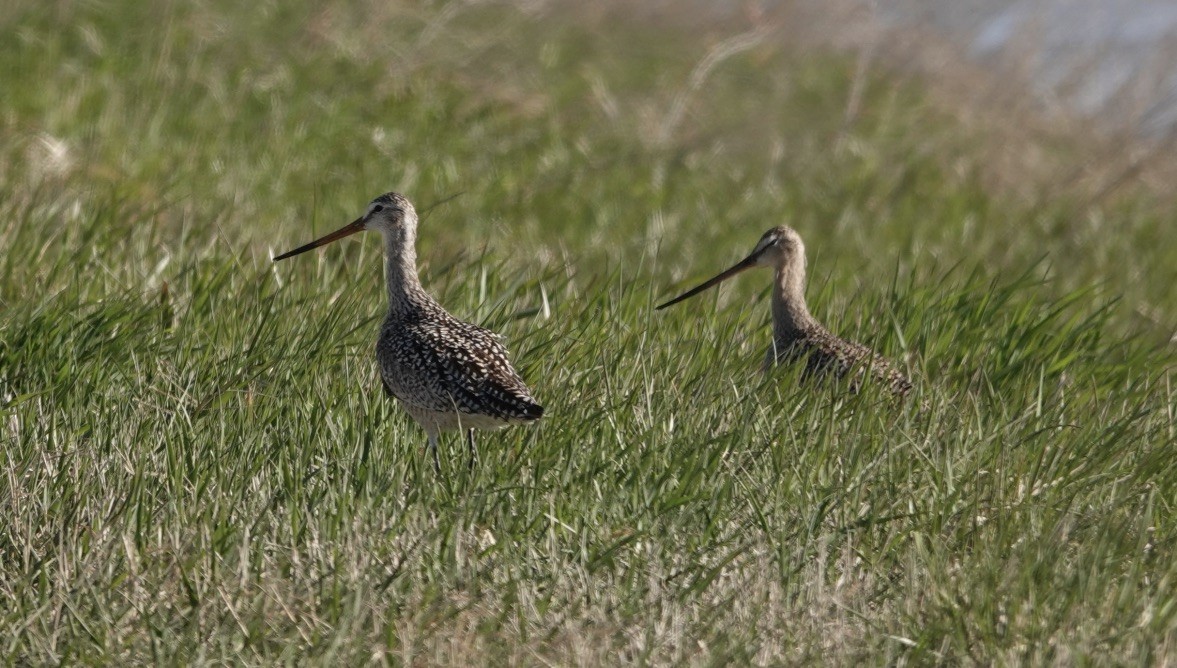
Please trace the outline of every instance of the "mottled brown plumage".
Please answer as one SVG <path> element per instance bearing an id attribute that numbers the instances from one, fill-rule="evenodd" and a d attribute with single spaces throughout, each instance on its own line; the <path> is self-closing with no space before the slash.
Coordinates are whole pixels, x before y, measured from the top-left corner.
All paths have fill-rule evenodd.
<path id="1" fill-rule="evenodd" d="M 441 431 L 466 429 L 472 466 L 475 455 L 473 429 L 490 429 L 538 420 L 544 411 L 510 363 L 506 349 L 495 333 L 452 316 L 424 290 L 418 278 L 415 249 L 417 214 L 408 199 L 397 193 L 386 193 L 371 202 L 364 216 L 334 233 L 275 258 L 283 259 L 365 229 L 378 230 L 384 237 L 389 308 L 377 341 L 376 354 L 384 391 L 399 402 L 427 433 L 435 468 L 440 468 L 436 445 Z"/>
<path id="2" fill-rule="evenodd" d="M 905 397 L 912 388 L 910 380 L 888 360 L 865 346 L 836 336 L 819 324 L 815 324 L 784 336 L 774 336 L 773 348 L 768 353 L 765 365 L 766 369 L 776 364 L 806 362 L 804 377 L 820 377 L 830 375 L 840 379 L 853 372 L 851 389 L 858 391 L 863 374 L 870 373 L 877 382 L 881 382 L 896 396 Z"/>
<path id="3" fill-rule="evenodd" d="M 804 377 L 828 377 L 845 378 L 849 375 L 852 389 L 857 390 L 863 377 L 868 374 L 898 397 L 905 397 L 913 387 L 907 377 L 890 362 L 863 345 L 842 339 L 829 331 L 809 313 L 804 296 L 806 260 L 804 245 L 799 235 L 789 227 L 782 226 L 767 230 L 749 256 L 724 272 L 681 295 L 657 307 L 661 309 L 695 295 L 747 269 L 759 266 L 773 267 L 775 271 L 773 298 L 773 343 L 768 352 L 765 363 L 765 369 L 781 363 L 805 363 Z"/>

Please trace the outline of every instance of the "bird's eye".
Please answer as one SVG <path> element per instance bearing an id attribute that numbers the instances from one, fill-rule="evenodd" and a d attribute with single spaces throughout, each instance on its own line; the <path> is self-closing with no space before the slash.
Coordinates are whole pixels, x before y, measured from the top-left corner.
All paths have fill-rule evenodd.
<path id="1" fill-rule="evenodd" d="M 372 208 L 372 212 L 375 213 L 382 211 L 384 209 L 383 205 L 376 205 Z"/>

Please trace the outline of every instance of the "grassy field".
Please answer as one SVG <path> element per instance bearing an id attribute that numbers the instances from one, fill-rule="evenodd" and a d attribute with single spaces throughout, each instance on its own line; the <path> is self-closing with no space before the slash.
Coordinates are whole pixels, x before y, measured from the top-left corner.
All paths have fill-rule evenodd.
<path id="1" fill-rule="evenodd" d="M 1170 206 L 1139 193 L 1108 202 L 1011 199 L 983 187 L 974 137 L 926 104 L 919 89 L 840 55 L 791 51 L 782 36 L 738 25 L 659 22 L 614 11 L 431 3 L 44 2 L 19 0 L 0 7 L 0 657 L 6 663 L 614 664 L 618 663 L 1177 663 L 1177 477 L 1171 335 L 1177 327 L 1177 247 Z M 359 237 L 275 266 L 268 258 L 357 217 L 372 197 L 395 188 L 427 208 L 418 242 L 424 284 L 453 313 L 500 331 L 548 414 L 539 425 L 482 436 L 482 464 L 468 473 L 460 440 L 443 443 L 443 477 L 432 474 L 422 432 L 380 393 L 372 347 L 384 303 L 378 238 Z M 876 389 L 849 397 L 836 388 L 799 385 L 796 372 L 756 373 L 768 340 L 768 275 L 751 273 L 710 295 L 657 314 L 651 305 L 745 255 L 768 226 L 791 223 L 810 247 L 810 307 L 834 330 L 875 347 L 911 371 L 928 412 L 894 408 Z"/>

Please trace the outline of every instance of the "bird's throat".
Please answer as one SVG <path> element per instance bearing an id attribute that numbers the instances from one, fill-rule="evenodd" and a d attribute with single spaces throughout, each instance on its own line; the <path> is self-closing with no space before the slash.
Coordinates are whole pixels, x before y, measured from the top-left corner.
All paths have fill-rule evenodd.
<path id="1" fill-rule="evenodd" d="M 390 311 L 410 307 L 423 297 L 427 297 L 421 285 L 417 270 L 417 259 L 415 249 L 415 240 L 409 235 L 396 236 L 396 232 L 384 233 L 386 266 L 385 271 Z"/>
<path id="2" fill-rule="evenodd" d="M 802 263 L 792 263 L 777 269 L 775 279 L 772 303 L 774 338 L 781 340 L 791 339 L 810 328 L 816 322 L 808 310 L 804 296 L 805 282 L 805 269 Z"/>

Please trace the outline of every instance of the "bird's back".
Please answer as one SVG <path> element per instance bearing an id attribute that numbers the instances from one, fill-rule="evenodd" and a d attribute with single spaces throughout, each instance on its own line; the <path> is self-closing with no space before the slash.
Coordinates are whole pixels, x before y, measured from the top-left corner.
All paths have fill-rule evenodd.
<path id="1" fill-rule="evenodd" d="M 390 394 L 418 411 L 484 416 L 505 423 L 535 421 L 543 415 L 543 408 L 536 402 L 529 389 L 510 363 L 506 349 L 493 332 L 455 318 L 434 302 L 388 316 L 383 324 L 377 346 L 377 356 L 383 382 Z"/>
<path id="2" fill-rule="evenodd" d="M 804 375 L 808 378 L 832 377 L 841 379 L 852 373 L 851 388 L 857 391 L 864 375 L 869 373 L 876 382 L 881 382 L 894 396 L 905 397 L 912 388 L 910 380 L 888 360 L 866 346 L 838 337 L 819 324 L 816 323 L 792 335 L 775 337 L 773 349 L 768 352 L 768 364 L 790 363 L 804 361 L 806 365 Z"/>

